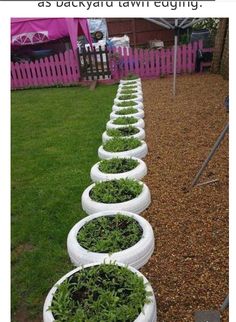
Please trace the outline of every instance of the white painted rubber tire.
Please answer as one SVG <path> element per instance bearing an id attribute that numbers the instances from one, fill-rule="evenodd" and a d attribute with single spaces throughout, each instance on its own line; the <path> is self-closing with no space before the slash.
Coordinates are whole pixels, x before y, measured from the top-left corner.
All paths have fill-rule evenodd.
<path id="1" fill-rule="evenodd" d="M 110 117 L 110 119 L 114 119 L 120 117 L 131 117 L 131 116 L 139 118 L 144 118 L 144 111 L 142 109 L 138 109 L 137 108 L 138 112 L 132 114 L 120 115 L 116 114 L 117 111 L 115 111 L 111 112 Z"/>
<path id="2" fill-rule="evenodd" d="M 128 107 L 126 108 L 131 107 L 140 109 L 144 109 L 143 103 L 141 102 L 136 102 L 136 105 L 132 106 L 118 106 L 114 104 L 112 108 L 113 111 L 115 111 Z"/>
<path id="3" fill-rule="evenodd" d="M 125 89 L 129 89 L 129 87 L 132 87 L 142 91 L 142 84 L 140 83 L 136 83 L 138 84 L 132 84 L 134 85 L 130 84 L 132 85 L 126 84 L 119 84 L 118 86 L 118 90 Z"/>
<path id="4" fill-rule="evenodd" d="M 84 265 L 92 263 L 108 261 L 115 261 L 123 263 L 131 266 L 138 269 L 145 265 L 150 258 L 154 250 L 154 237 L 153 230 L 151 226 L 148 221 L 139 215 L 129 212 L 118 212 L 123 215 L 131 217 L 142 227 L 143 233 L 141 239 L 133 246 L 122 251 L 116 252 L 111 254 L 107 253 L 101 253 L 93 252 L 89 251 L 81 246 L 77 240 L 77 236 L 80 229 L 87 223 L 92 220 L 96 218 L 107 216 L 113 216 L 118 213 L 115 211 L 103 211 L 98 213 L 88 216 L 78 222 L 70 231 L 67 238 L 67 250 L 72 263 L 76 266 Z"/>
<path id="5" fill-rule="evenodd" d="M 134 98 L 133 99 L 121 100 L 118 98 L 122 95 L 117 95 L 115 99 L 114 100 L 114 104 L 115 104 L 128 101 L 141 102 L 143 102 L 143 97 L 142 95 L 138 95 Z"/>
<path id="6" fill-rule="evenodd" d="M 136 159 L 139 163 L 137 167 L 129 171 L 121 173 L 104 173 L 99 170 L 99 165 L 101 161 L 98 162 L 92 166 L 90 173 L 91 180 L 94 182 L 111 180 L 115 179 L 128 178 L 132 179 L 141 180 L 147 173 L 147 167 L 145 162 L 138 158 L 132 157 L 132 159 Z M 130 157 L 126 157 L 124 158 L 128 158 Z"/>
<path id="7" fill-rule="evenodd" d="M 141 83 L 141 78 L 136 78 L 138 79 L 128 80 L 122 79 L 120 80 L 120 84 L 128 84 L 134 82 L 142 84 Z"/>
<path id="8" fill-rule="evenodd" d="M 93 184 L 86 188 L 82 195 L 81 201 L 83 210 L 88 214 L 93 214 L 97 212 L 109 210 L 116 211 L 129 211 L 134 213 L 139 214 L 146 209 L 147 209 L 151 202 L 151 195 L 149 189 L 145 183 L 143 183 L 143 189 L 140 195 L 135 198 L 131 200 L 119 203 L 112 203 L 108 204 L 94 201 L 90 198 L 89 194 L 91 190 L 95 185 L 95 183 L 93 183 Z"/>
<path id="9" fill-rule="evenodd" d="M 109 121 L 108 121 L 106 125 L 106 129 L 115 128 L 125 127 L 129 126 L 127 124 L 123 125 L 121 125 L 113 124 L 113 121 L 115 120 L 111 120 Z M 145 126 L 144 120 L 140 118 L 139 118 L 137 122 L 129 125 L 131 125 L 131 126 L 144 128 Z"/>
<path id="10" fill-rule="evenodd" d="M 134 90 L 133 89 L 134 93 L 131 94 L 143 96 L 143 93 L 141 89 L 139 88 L 138 88 Z M 120 88 L 118 88 L 117 93 L 116 97 L 117 96 L 122 95 L 127 95 L 123 93 L 121 93 L 124 89 L 124 87 Z"/>
<path id="11" fill-rule="evenodd" d="M 136 274 L 142 278 L 147 292 L 150 292 L 150 303 L 144 305 L 142 311 L 139 315 L 134 321 L 135 322 L 156 322 L 157 320 L 156 303 L 155 296 L 152 288 L 151 285 L 144 275 L 131 266 L 127 266 L 128 269 Z M 82 266 L 80 266 L 69 272 L 56 282 L 49 292 L 45 300 L 43 310 L 43 322 L 54 322 L 55 320 L 52 314 L 51 310 L 47 309 L 51 306 L 53 300 L 53 296 L 57 290 L 58 285 L 62 283 L 69 277 L 83 268 Z M 84 268 L 85 268 L 101 264 L 102 263 L 92 263 L 94 264 L 89 264 L 84 266 Z M 124 268 L 125 264 L 120 263 L 116 263 L 116 265 L 123 266 Z"/>
<path id="12" fill-rule="evenodd" d="M 132 137 L 137 138 L 141 140 L 145 140 L 145 132 L 143 128 L 136 127 L 139 129 L 139 132 L 133 135 L 128 136 L 124 136 L 120 138 L 128 138 Z M 109 140 L 115 138 L 110 136 L 106 133 L 108 132 L 106 130 L 102 135 L 102 139 L 103 143 L 107 142 Z"/>
<path id="13" fill-rule="evenodd" d="M 103 146 L 100 146 L 98 149 L 98 155 L 100 159 L 108 159 L 116 157 L 132 157 L 141 158 L 139 159 L 145 158 L 148 152 L 148 148 L 146 143 L 145 141 L 141 141 L 142 143 L 142 145 L 134 149 L 126 151 L 118 152 L 109 152 L 105 150 L 104 150 Z"/>

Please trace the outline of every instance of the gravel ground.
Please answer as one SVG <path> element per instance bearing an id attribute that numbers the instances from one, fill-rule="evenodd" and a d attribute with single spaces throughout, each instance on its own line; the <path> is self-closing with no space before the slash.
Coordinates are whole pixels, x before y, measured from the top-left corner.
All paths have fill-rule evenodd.
<path id="1" fill-rule="evenodd" d="M 177 94 L 174 100 L 171 94 L 172 78 L 167 78 L 143 81 L 146 131 L 149 153 L 146 160 L 149 171 L 145 181 L 151 190 L 152 198 L 152 204 L 143 215 L 152 225 L 154 229 L 156 245 L 155 252 L 149 262 L 142 270 L 153 286 L 157 301 L 159 322 L 176 322 L 193 321 L 194 312 L 200 310 L 218 310 L 228 292 L 228 134 L 202 176 L 200 182 L 213 179 L 220 179 L 216 183 L 194 188 L 189 192 L 187 190 L 192 180 L 227 121 L 228 117 L 223 104 L 225 96 L 228 95 L 228 82 L 224 80 L 218 75 L 198 75 L 178 76 L 177 81 Z M 228 321 L 228 311 L 222 317 L 223 322 Z"/>

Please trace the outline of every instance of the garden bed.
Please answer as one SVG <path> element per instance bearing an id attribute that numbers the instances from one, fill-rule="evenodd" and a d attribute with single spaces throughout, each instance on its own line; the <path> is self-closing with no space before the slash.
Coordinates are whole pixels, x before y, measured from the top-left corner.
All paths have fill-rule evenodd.
<path id="1" fill-rule="evenodd" d="M 186 191 L 192 180 L 227 121 L 228 117 L 223 104 L 225 96 L 228 95 L 228 83 L 217 75 L 194 75 L 177 77 L 177 94 L 175 100 L 171 94 L 172 86 L 172 78 L 166 78 L 158 80 L 148 80 L 142 82 L 144 99 L 146 126 L 146 139 L 149 149 L 149 153 L 146 159 L 148 170 L 148 176 L 144 179 L 151 191 L 152 197 L 152 203 L 148 210 L 142 214 L 151 224 L 154 230 L 156 246 L 155 252 L 145 267 L 141 270 L 149 280 L 154 289 L 158 304 L 157 316 L 160 321 L 181 321 L 192 322 L 195 310 L 218 310 L 228 292 L 227 286 L 228 282 L 228 134 L 201 178 L 201 182 L 215 178 L 220 179 L 217 183 L 194 188 L 190 193 Z M 223 322 L 229 321 L 225 312 L 223 318 Z"/>

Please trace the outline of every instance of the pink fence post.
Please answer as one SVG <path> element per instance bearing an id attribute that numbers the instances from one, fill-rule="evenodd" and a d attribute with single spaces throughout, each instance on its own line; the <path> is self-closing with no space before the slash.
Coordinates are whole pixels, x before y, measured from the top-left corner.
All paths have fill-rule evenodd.
<path id="1" fill-rule="evenodd" d="M 182 70 L 185 74 L 186 73 L 187 67 L 187 63 L 186 54 L 187 56 L 186 50 L 186 46 L 185 43 L 182 47 Z"/>
<path id="2" fill-rule="evenodd" d="M 20 68 L 20 65 L 17 61 L 15 64 L 15 71 L 17 76 L 18 82 L 18 86 L 19 88 L 23 88 L 24 86 L 23 82 Z"/>
<path id="3" fill-rule="evenodd" d="M 14 90 L 15 89 L 19 87 L 18 82 L 18 80 L 15 68 L 15 65 L 12 61 L 11 66 L 11 86 Z"/>
<path id="4" fill-rule="evenodd" d="M 128 59 L 127 52 L 127 47 L 124 47 L 123 50 L 124 67 L 125 72 L 125 76 L 127 76 L 129 73 Z"/>
<path id="5" fill-rule="evenodd" d="M 67 84 L 68 83 L 67 78 L 65 66 L 64 60 L 64 56 L 63 53 L 59 53 L 60 63 L 62 74 L 63 84 Z"/>
<path id="6" fill-rule="evenodd" d="M 121 47 L 118 47 L 117 51 L 118 49 L 119 61 L 119 66 L 120 78 L 122 78 L 126 76 L 124 66 L 124 58 L 123 56 Z"/>
<path id="7" fill-rule="evenodd" d="M 172 73 L 171 64 L 171 59 L 170 61 L 171 57 L 171 52 L 169 48 L 167 48 L 166 51 L 166 71 L 168 75 Z"/>
<path id="8" fill-rule="evenodd" d="M 32 75 L 32 83 L 35 88 L 36 86 L 37 88 L 38 84 L 35 68 L 35 64 L 32 62 L 30 62 L 29 67 L 31 71 Z"/>
<path id="9" fill-rule="evenodd" d="M 50 68 L 50 64 L 48 59 L 49 58 L 45 57 L 44 62 L 45 62 L 45 66 L 47 74 L 48 83 L 49 85 L 53 83 L 53 80 Z"/>
<path id="10" fill-rule="evenodd" d="M 134 53 L 133 55 L 134 51 L 133 48 L 130 47 L 128 50 L 129 56 L 128 54 L 129 60 L 129 65 L 130 73 L 132 73 L 133 75 L 134 71 L 134 57 L 133 59 Z"/>
<path id="11" fill-rule="evenodd" d="M 155 50 L 155 63 L 156 67 L 155 71 L 156 75 L 157 76 L 159 77 L 161 73 L 160 70 L 160 50 L 156 49 L 158 50 Z"/>
<path id="12" fill-rule="evenodd" d="M 166 70 L 165 57 L 165 51 L 163 48 L 160 50 L 161 62 L 161 75 L 165 75 L 166 74 Z"/>
<path id="13" fill-rule="evenodd" d="M 140 75 L 142 78 L 145 74 L 144 69 L 144 53 L 143 49 L 139 49 L 139 57 L 140 71 Z"/>
<path id="14" fill-rule="evenodd" d="M 154 55 L 154 51 L 152 48 L 149 53 L 150 53 L 150 75 L 153 76 L 155 75 L 155 64 Z"/>
<path id="15" fill-rule="evenodd" d="M 59 84 L 63 84 L 63 80 L 62 75 L 60 63 L 58 55 L 57 54 L 54 56 L 55 62 L 55 66 L 57 74 L 57 83 Z"/>
<path id="16" fill-rule="evenodd" d="M 52 73 L 52 84 L 57 84 L 57 77 L 56 68 L 54 60 L 54 56 L 50 56 L 49 59 L 50 64 Z"/>
<path id="17" fill-rule="evenodd" d="M 147 49 L 144 51 L 145 61 L 145 76 L 148 77 L 150 76 L 150 62 L 149 49 Z"/>
<path id="18" fill-rule="evenodd" d="M 69 84 L 72 84 L 74 81 L 72 75 L 71 64 L 70 60 L 69 53 L 70 52 L 66 51 L 64 53 L 65 64 L 67 73 L 67 79 Z"/>
<path id="19" fill-rule="evenodd" d="M 134 61 L 135 67 L 134 65 L 135 70 L 135 74 L 140 76 L 139 60 L 139 52 L 137 48 L 135 48 L 134 51 Z"/>
<path id="20" fill-rule="evenodd" d="M 190 42 L 187 47 L 187 60 L 188 72 L 191 73 L 192 71 L 192 45 Z"/>

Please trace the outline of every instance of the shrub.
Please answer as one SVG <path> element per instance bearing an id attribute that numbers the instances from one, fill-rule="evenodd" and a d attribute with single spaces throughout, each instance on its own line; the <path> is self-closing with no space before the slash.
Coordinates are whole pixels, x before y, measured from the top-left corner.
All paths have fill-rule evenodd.
<path id="1" fill-rule="evenodd" d="M 92 252 L 105 253 L 112 253 L 121 251 L 133 246 L 141 239 L 143 231 L 141 227 L 135 219 L 118 213 L 113 216 L 104 216 L 96 218 L 86 223 L 79 231 L 77 235 L 77 239 L 80 245 L 84 248 Z"/>
<path id="2" fill-rule="evenodd" d="M 137 128 L 133 126 L 126 126 L 128 127 L 124 127 L 107 129 L 107 135 L 111 137 L 123 137 L 134 135 L 138 133 L 139 133 L 140 130 Z"/>
<path id="3" fill-rule="evenodd" d="M 114 119 L 112 123 L 116 125 L 126 125 L 133 124 L 138 122 L 138 119 L 134 117 L 119 117 L 115 119 Z"/>
<path id="4" fill-rule="evenodd" d="M 122 107 L 134 106 L 137 105 L 137 102 L 131 101 L 127 101 L 125 102 L 121 102 L 117 103 L 117 106 Z"/>
<path id="5" fill-rule="evenodd" d="M 123 79 L 126 80 L 134 80 L 139 78 L 139 76 L 134 74 L 129 74 Z"/>
<path id="6" fill-rule="evenodd" d="M 137 89 L 122 89 L 120 93 L 118 94 L 121 95 L 133 94 L 136 95 L 137 93 Z"/>
<path id="7" fill-rule="evenodd" d="M 139 164 L 138 160 L 133 159 L 129 158 L 111 158 L 113 159 L 103 160 L 99 163 L 99 170 L 104 173 L 122 173 L 133 170 L 135 168 L 139 165 Z"/>
<path id="8" fill-rule="evenodd" d="M 97 182 L 90 192 L 90 198 L 95 201 L 98 202 L 111 204 L 109 203 L 120 203 L 125 202 L 131 200 L 135 198 L 139 195 L 141 194 L 143 187 L 142 183 L 140 183 L 137 181 L 130 179 L 115 179 L 117 180 L 105 181 Z"/>
<path id="9" fill-rule="evenodd" d="M 122 91 L 124 88 L 124 90 L 128 89 L 137 90 L 137 84 L 135 81 L 135 84 L 133 83 L 134 84 L 130 83 L 126 84 L 122 84 Z"/>
<path id="10" fill-rule="evenodd" d="M 110 152 L 122 152 L 131 150 L 136 148 L 142 145 L 142 144 L 141 140 L 138 139 L 133 137 L 127 138 L 126 138 L 115 137 L 111 139 L 104 143 L 103 148 L 105 151 Z"/>
<path id="11" fill-rule="evenodd" d="M 124 108 L 119 110 L 115 112 L 115 114 L 120 115 L 126 115 L 131 114 L 138 113 L 138 110 L 137 109 L 132 107 L 127 107 L 129 108 Z"/>
<path id="12" fill-rule="evenodd" d="M 150 293 L 146 291 L 143 279 L 124 267 L 113 264 L 105 264 L 84 268 L 70 276 L 62 283 L 58 287 L 53 297 L 52 304 L 50 308 L 54 317 L 55 321 L 66 322 L 76 322 L 80 321 L 99 322 L 121 321 L 126 322 L 130 322 L 135 320 L 141 312 L 143 307 L 146 303 L 150 303 Z"/>
<path id="13" fill-rule="evenodd" d="M 125 100 L 136 99 L 137 97 L 137 95 L 133 94 L 128 94 L 126 95 L 119 95 L 118 98 L 120 100 Z"/>

